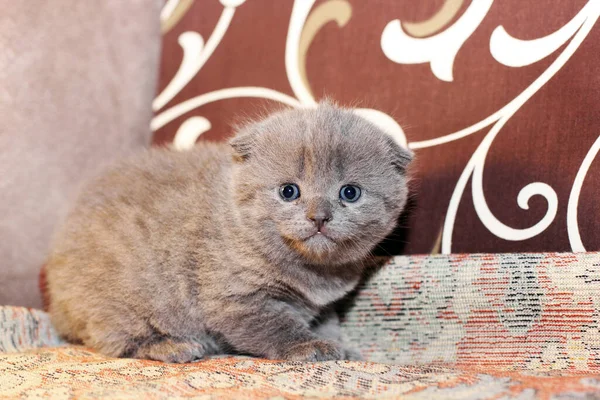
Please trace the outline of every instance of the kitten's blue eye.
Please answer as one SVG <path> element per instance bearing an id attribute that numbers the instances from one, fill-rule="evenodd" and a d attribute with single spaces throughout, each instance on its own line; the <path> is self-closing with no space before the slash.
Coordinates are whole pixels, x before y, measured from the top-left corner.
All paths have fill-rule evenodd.
<path id="1" fill-rule="evenodd" d="M 295 184 L 285 184 L 280 187 L 279 192 L 283 200 L 288 201 L 292 201 L 300 197 L 300 191 L 297 185 Z"/>
<path id="2" fill-rule="evenodd" d="M 361 190 L 358 186 L 350 185 L 346 185 L 341 188 L 340 193 L 340 199 L 346 202 L 354 202 L 358 200 L 360 198 L 361 194 Z"/>

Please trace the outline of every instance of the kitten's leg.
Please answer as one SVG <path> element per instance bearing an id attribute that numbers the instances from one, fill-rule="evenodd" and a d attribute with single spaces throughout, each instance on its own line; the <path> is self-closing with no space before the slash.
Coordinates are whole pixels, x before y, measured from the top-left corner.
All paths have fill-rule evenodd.
<path id="1" fill-rule="evenodd" d="M 207 336 L 201 339 L 197 338 L 193 339 L 179 339 L 168 337 L 151 338 L 145 343 L 141 344 L 133 354 L 133 358 L 156 360 L 171 363 L 186 363 L 199 360 L 209 355 L 218 353 L 218 346 L 211 337 Z"/>
<path id="2" fill-rule="evenodd" d="M 125 319 L 116 314 L 111 315 L 99 314 L 98 319 L 89 320 L 82 331 L 78 332 L 77 336 L 84 344 L 105 355 L 113 357 L 130 357 L 139 346 L 139 344 L 143 342 L 152 335 L 152 331 L 147 324 L 132 317 L 125 326 L 123 323 Z"/>
<path id="3" fill-rule="evenodd" d="M 211 336 L 205 335 L 192 338 L 177 338 L 164 334 L 159 333 L 145 322 L 130 319 L 127 324 L 122 320 L 117 324 L 112 324 L 111 318 L 105 318 L 102 323 L 89 322 L 86 328 L 87 334 L 83 339 L 85 344 L 109 356 L 117 357 L 146 359 L 174 363 L 182 363 L 191 362 L 219 352 L 219 347 Z"/>
<path id="4" fill-rule="evenodd" d="M 230 303 L 227 316 L 221 315 L 216 321 L 215 327 L 236 350 L 258 356 L 274 359 L 281 359 L 295 361 L 316 361 L 339 360 L 344 358 L 344 352 L 340 345 L 334 341 L 320 337 L 311 330 L 305 316 L 286 303 L 261 299 L 254 308 L 247 303 L 239 304 L 234 311 Z"/>
<path id="5" fill-rule="evenodd" d="M 323 338 L 334 341 L 340 344 L 344 343 L 340 326 L 339 315 L 333 310 L 328 310 L 320 319 L 317 324 L 313 325 L 312 329 L 315 334 Z M 362 360 L 362 357 L 358 351 L 348 346 L 344 346 L 344 359 L 349 360 Z"/>

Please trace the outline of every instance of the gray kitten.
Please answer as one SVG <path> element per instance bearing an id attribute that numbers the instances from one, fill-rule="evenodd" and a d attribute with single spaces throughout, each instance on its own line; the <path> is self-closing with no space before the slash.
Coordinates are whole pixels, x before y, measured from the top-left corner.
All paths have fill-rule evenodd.
<path id="1" fill-rule="evenodd" d="M 373 247 L 392 231 L 407 199 L 406 169 L 412 155 L 375 126 L 351 111 L 323 103 L 315 109 L 283 111 L 244 128 L 228 144 L 202 143 L 186 153 L 157 148 L 115 167 L 86 187 L 58 237 L 47 264 L 47 274 L 51 315 L 58 332 L 71 341 L 80 342 L 110 356 L 144 358 L 172 362 L 188 362 L 211 354 L 240 353 L 275 359 L 307 361 L 336 360 L 353 356 L 341 346 L 336 317 L 330 310 L 332 304 L 354 289 L 371 259 Z"/>

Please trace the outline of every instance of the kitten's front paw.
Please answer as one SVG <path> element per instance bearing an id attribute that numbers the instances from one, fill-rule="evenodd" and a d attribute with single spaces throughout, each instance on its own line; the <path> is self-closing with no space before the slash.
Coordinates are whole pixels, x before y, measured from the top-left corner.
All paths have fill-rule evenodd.
<path id="1" fill-rule="evenodd" d="M 344 358 L 345 360 L 354 361 L 363 361 L 363 358 L 361 354 L 357 351 L 351 348 L 345 348 L 344 351 Z"/>
<path id="2" fill-rule="evenodd" d="M 293 346 L 284 356 L 285 360 L 292 361 L 314 362 L 319 361 L 340 360 L 344 358 L 344 351 L 337 343 L 324 340 L 314 340 L 307 342 L 298 344 Z"/>
<path id="3" fill-rule="evenodd" d="M 171 339 L 164 339 L 164 340 L 157 342 L 144 345 L 139 348 L 135 355 L 136 358 L 154 360 L 169 363 L 188 363 L 202 359 L 207 353 L 204 345 L 200 343 L 183 341 L 179 342 Z"/>

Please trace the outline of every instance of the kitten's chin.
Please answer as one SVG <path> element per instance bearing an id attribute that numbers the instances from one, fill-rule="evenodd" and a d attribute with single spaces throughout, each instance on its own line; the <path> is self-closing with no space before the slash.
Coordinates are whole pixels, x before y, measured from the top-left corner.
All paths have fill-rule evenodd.
<path id="1" fill-rule="evenodd" d="M 287 239 L 289 245 L 308 262 L 315 264 L 335 264 L 339 262 L 340 254 L 339 246 L 329 237 L 320 233 L 318 233 L 303 239 Z"/>
<path id="2" fill-rule="evenodd" d="M 332 252 L 335 248 L 335 243 L 332 239 L 325 235 L 320 233 L 318 233 L 309 237 L 303 241 L 304 245 L 309 251 L 313 252 L 318 255 L 325 254 Z"/>

